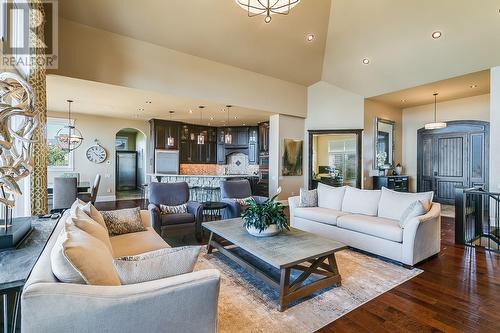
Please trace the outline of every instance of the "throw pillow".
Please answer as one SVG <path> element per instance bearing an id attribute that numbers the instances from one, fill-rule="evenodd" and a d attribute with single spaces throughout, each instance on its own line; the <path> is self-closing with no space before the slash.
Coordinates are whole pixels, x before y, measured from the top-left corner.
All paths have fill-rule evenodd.
<path id="1" fill-rule="evenodd" d="M 95 221 L 101 225 L 101 226 L 107 230 L 107 227 L 103 217 L 101 213 L 89 202 L 81 207 L 83 211 Z"/>
<path id="2" fill-rule="evenodd" d="M 83 279 L 81 275 L 65 256 L 64 253 L 63 243 L 66 241 L 67 237 L 64 228 L 63 228 L 56 241 L 53 247 L 52 247 L 50 259 L 51 259 L 51 268 L 53 273 L 59 281 L 66 283 L 81 284 L 85 284 L 85 280 Z"/>
<path id="3" fill-rule="evenodd" d="M 404 211 L 416 200 L 421 201 L 424 205 L 424 207 L 430 207 L 430 203 L 432 202 L 434 192 L 431 191 L 429 192 L 411 193 L 397 192 L 383 187 L 381 191 L 381 195 L 378 206 L 378 216 L 381 217 L 396 220 L 400 220 Z"/>
<path id="4" fill-rule="evenodd" d="M 424 207 L 424 203 L 418 200 L 416 200 L 407 207 L 403 213 L 399 221 L 399 224 L 402 229 L 404 229 L 406 223 L 413 218 L 426 214 L 428 210 Z"/>
<path id="5" fill-rule="evenodd" d="M 234 198 L 234 201 L 237 203 L 241 206 L 246 206 L 248 205 L 248 201 L 253 200 L 253 201 L 256 200 L 252 197 L 249 197 L 245 198 Z"/>
<path id="6" fill-rule="evenodd" d="M 71 265 L 81 276 L 86 283 L 90 285 L 94 285 L 117 286 L 121 284 L 115 268 L 113 265 L 113 258 L 110 252 L 104 244 L 94 237 L 70 223 L 65 223 L 64 228 L 64 240 L 62 243 L 62 253 Z M 58 274 L 54 272 L 55 276 L 59 278 Z"/>
<path id="7" fill-rule="evenodd" d="M 165 205 L 160 204 L 160 209 L 162 213 L 167 214 L 178 214 L 187 213 L 187 203 L 186 203 L 179 205 L 175 206 L 171 206 Z"/>
<path id="8" fill-rule="evenodd" d="M 92 236 L 98 239 L 105 244 L 108 249 L 112 254 L 112 247 L 107 229 L 103 227 L 98 223 L 86 214 L 81 208 L 77 206 L 70 211 L 70 215 L 71 219 L 66 220 L 75 224 L 79 228 L 88 233 Z"/>
<path id="9" fill-rule="evenodd" d="M 142 222 L 140 214 L 140 210 L 137 206 L 137 208 L 125 209 L 110 211 L 105 211 L 101 212 L 107 227 L 109 235 L 112 236 L 143 231 L 146 230 Z"/>
<path id="10" fill-rule="evenodd" d="M 342 204 L 342 211 L 354 214 L 359 214 L 371 216 L 377 216 L 379 202 L 381 194 L 381 190 L 363 190 L 351 187 L 346 187 L 344 198 Z"/>
<path id="11" fill-rule="evenodd" d="M 169 248 L 161 249 L 134 256 L 129 256 L 118 258 L 114 260 L 114 265 L 117 271 L 122 284 L 131 284 L 145 282 L 164 278 L 168 277 L 192 272 L 200 251 L 201 246 L 185 246 L 187 247 Z"/>
<path id="12" fill-rule="evenodd" d="M 331 209 L 339 211 L 342 209 L 342 204 L 346 190 L 346 186 L 339 187 L 335 187 L 331 186 L 321 183 L 319 183 L 317 188 L 318 196 L 318 207 Z"/>
<path id="13" fill-rule="evenodd" d="M 300 200 L 299 207 L 317 207 L 318 205 L 318 193 L 316 189 L 312 190 L 307 190 L 303 188 L 300 188 Z"/>

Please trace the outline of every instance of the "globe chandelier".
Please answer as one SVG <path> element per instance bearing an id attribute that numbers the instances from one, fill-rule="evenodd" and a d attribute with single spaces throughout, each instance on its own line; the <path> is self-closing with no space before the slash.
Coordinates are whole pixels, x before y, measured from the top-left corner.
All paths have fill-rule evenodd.
<path id="1" fill-rule="evenodd" d="M 67 100 L 68 104 L 68 124 L 60 129 L 57 133 L 56 138 L 58 146 L 67 152 L 72 151 L 76 149 L 81 145 L 83 141 L 83 137 L 80 131 L 72 124 L 71 119 L 71 103 L 73 103 L 73 100 Z"/>
<path id="2" fill-rule="evenodd" d="M 235 0 L 236 3 L 248 13 L 248 17 L 253 17 L 261 15 L 265 16 L 264 23 L 270 23 L 272 19 L 272 15 L 288 15 L 293 7 L 295 7 L 301 0 Z"/>

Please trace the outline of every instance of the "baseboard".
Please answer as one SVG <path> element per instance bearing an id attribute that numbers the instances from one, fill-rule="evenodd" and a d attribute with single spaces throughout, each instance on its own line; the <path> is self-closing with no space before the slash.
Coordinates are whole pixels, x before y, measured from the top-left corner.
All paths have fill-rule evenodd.
<path id="1" fill-rule="evenodd" d="M 112 195 L 108 196 L 98 196 L 97 195 L 96 202 L 101 202 L 116 201 L 116 197 L 115 195 Z"/>

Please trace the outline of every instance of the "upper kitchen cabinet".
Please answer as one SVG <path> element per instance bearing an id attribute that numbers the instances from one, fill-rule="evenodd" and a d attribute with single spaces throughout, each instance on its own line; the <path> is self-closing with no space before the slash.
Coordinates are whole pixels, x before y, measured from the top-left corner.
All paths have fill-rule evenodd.
<path id="1" fill-rule="evenodd" d="M 258 127 L 250 127 L 248 131 L 248 153 L 249 163 L 252 164 L 257 164 L 258 162 L 259 153 L 258 144 Z"/>
<path id="2" fill-rule="evenodd" d="M 153 141 L 153 145 L 154 149 L 160 149 L 179 150 L 179 135 L 181 124 L 177 122 L 167 121 L 155 119 L 150 120 L 151 137 Z M 173 144 L 171 145 L 167 144 L 169 143 L 168 138 L 173 137 Z"/>
<path id="3" fill-rule="evenodd" d="M 259 140 L 258 138 L 259 146 L 259 153 L 263 155 L 267 155 L 269 152 L 269 122 L 261 122 L 263 123 L 259 123 L 258 129 L 259 133 Z"/>

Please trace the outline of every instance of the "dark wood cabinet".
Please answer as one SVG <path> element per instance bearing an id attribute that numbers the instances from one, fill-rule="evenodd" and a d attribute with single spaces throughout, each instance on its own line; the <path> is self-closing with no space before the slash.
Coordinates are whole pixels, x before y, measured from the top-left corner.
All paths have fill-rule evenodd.
<path id="1" fill-rule="evenodd" d="M 262 122 L 264 123 L 259 123 L 258 127 L 259 135 L 258 143 L 259 145 L 259 153 L 264 154 L 268 154 L 269 150 L 269 122 Z"/>
<path id="2" fill-rule="evenodd" d="M 175 150 L 179 149 L 179 131 L 181 124 L 177 122 L 158 120 L 154 119 L 150 121 L 151 131 L 151 138 L 153 138 L 153 145 L 154 149 L 170 149 Z M 168 146 L 167 140 L 170 135 L 174 138 L 174 146 Z"/>
<path id="3" fill-rule="evenodd" d="M 248 132 L 248 151 L 249 163 L 253 165 L 258 164 L 259 155 L 258 146 L 258 128 L 256 127 L 251 127 Z"/>
<path id="4" fill-rule="evenodd" d="M 217 159 L 217 164 L 222 165 L 226 163 L 225 154 L 225 146 L 226 145 L 219 143 L 217 145 L 217 156 L 216 161 Z"/>
<path id="5" fill-rule="evenodd" d="M 383 187 L 396 191 L 401 192 L 408 192 L 408 176 L 373 176 L 373 190 L 379 190 Z"/>

